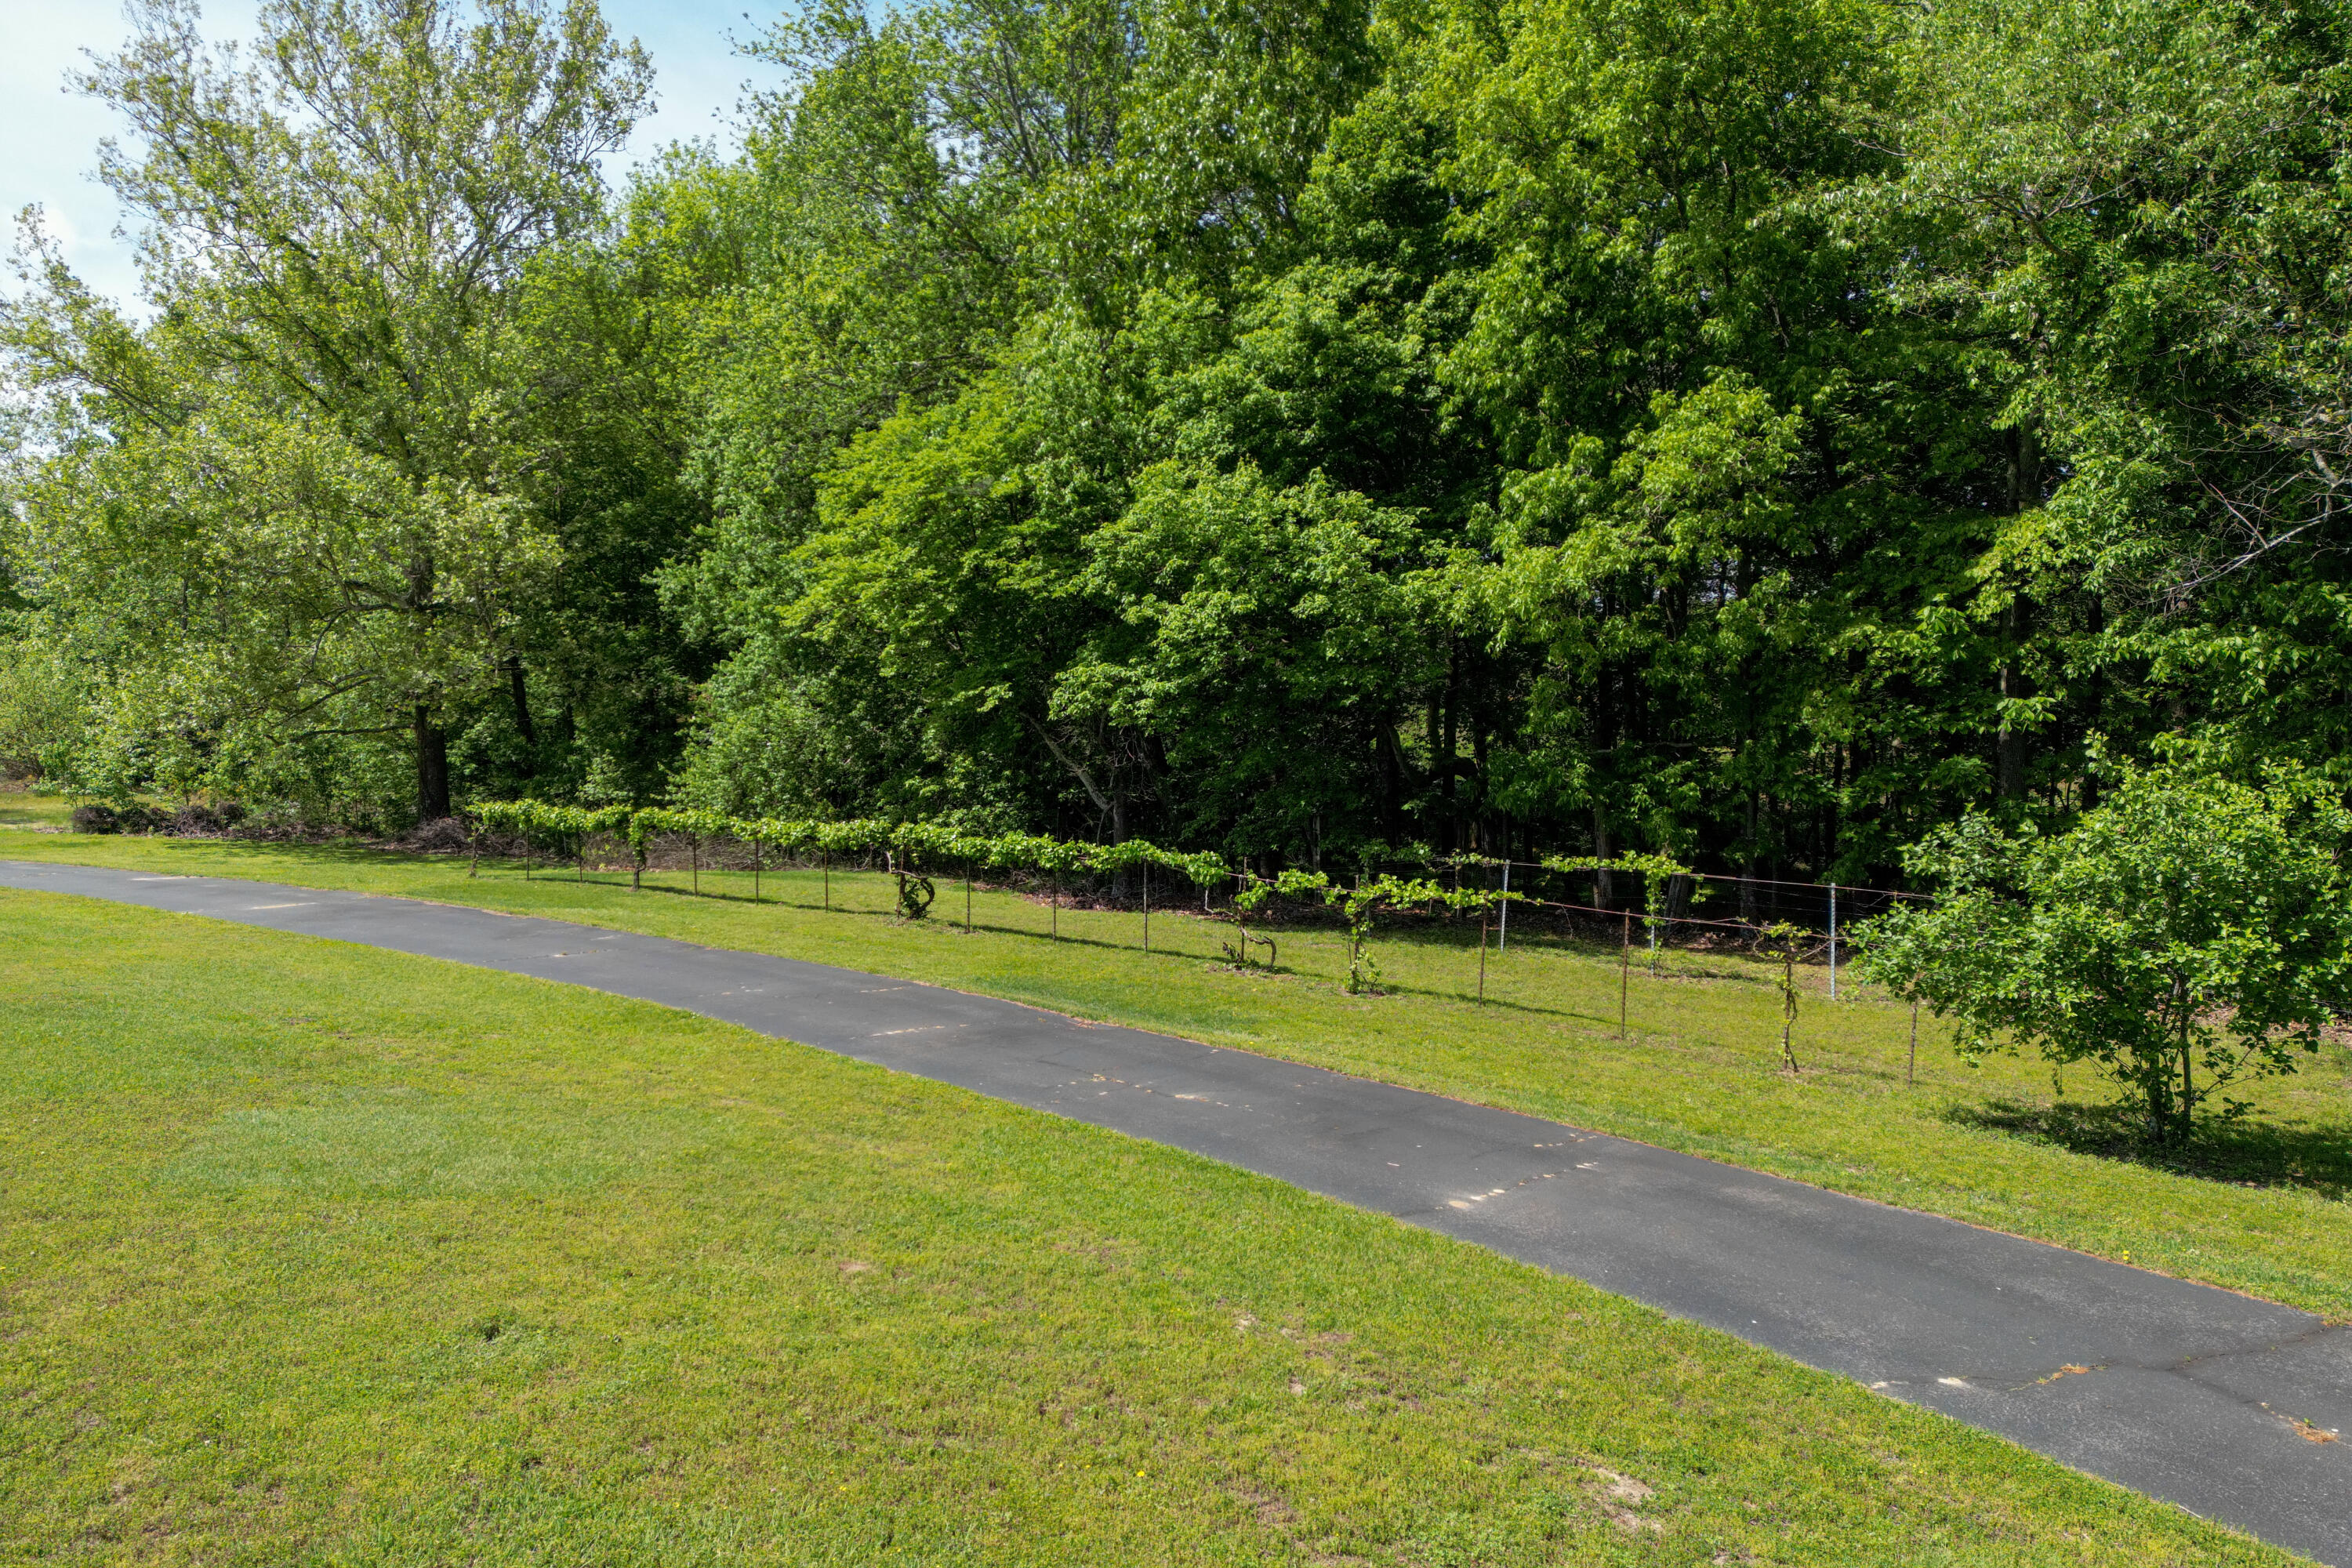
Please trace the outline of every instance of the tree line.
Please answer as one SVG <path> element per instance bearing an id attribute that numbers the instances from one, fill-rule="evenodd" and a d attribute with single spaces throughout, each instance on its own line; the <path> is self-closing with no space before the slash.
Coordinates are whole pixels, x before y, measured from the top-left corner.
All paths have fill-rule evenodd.
<path id="1" fill-rule="evenodd" d="M 650 101 L 652 64 L 582 0 L 271 0 L 245 50 L 220 50 L 183 0 L 141 0 L 130 38 L 79 81 L 121 116 L 100 173 L 142 227 L 141 301 L 94 294 L 29 214 L 0 324 L 10 383 L 0 618 L 0 754 L 90 795 L 213 793 L 313 821 L 390 826 L 506 797 L 1176 845 L 1279 872 L 1428 855 L 1669 857 L 1712 871 L 1895 885 L 1906 847 L 1975 813 L 2010 835 L 2063 831 L 2142 764 L 2249 780 L 2281 760 L 2343 786 L 2352 643 L 2344 518 L 2352 453 L 2344 10 L 2263 0 L 1961 0 L 1926 8 L 1844 0 L 964 0 L 886 8 L 814 0 L 748 43 L 787 84 L 740 106 L 741 151 L 672 146 L 609 189 L 599 169 Z"/>

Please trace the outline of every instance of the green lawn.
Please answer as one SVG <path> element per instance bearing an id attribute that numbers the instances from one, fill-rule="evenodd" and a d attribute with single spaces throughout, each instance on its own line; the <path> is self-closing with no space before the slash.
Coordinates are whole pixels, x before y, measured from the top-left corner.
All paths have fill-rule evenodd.
<path id="1" fill-rule="evenodd" d="M 26 790 L 0 786 L 0 828 L 63 828 L 68 822 L 71 806 L 59 795 L 36 794 Z"/>
<path id="2" fill-rule="evenodd" d="M 1818 970 L 1797 1030 L 1801 1079 L 1779 1074 L 1779 1000 L 1755 964 L 1670 953 L 1659 978 L 1636 966 L 1630 984 L 1633 1038 L 1616 1039 L 1619 975 L 1614 957 L 1520 938 L 1488 963 L 1487 1005 L 1477 1005 L 1475 935 L 1381 942 L 1392 994 L 1352 999 L 1339 990 L 1344 945 L 1332 931 L 1285 932 L 1276 977 L 1235 973 L 1216 953 L 1230 927 L 1163 910 L 1152 918 L 1153 953 L 1137 952 L 1140 922 L 1133 913 L 1061 913 L 1061 942 L 1045 940 L 1052 910 L 1013 894 L 980 894 L 973 937 L 961 932 L 961 888 L 944 884 L 932 921 L 914 925 L 891 918 L 887 879 L 835 875 L 827 912 L 816 872 L 766 876 L 756 905 L 746 876 L 704 874 L 702 898 L 686 897 L 684 873 L 657 877 L 646 891 L 498 867 L 469 880 L 465 863 L 341 848 L 28 834 L 0 837 L 0 855 L 252 877 L 480 904 L 851 965 L 1229 1044 L 1543 1115 L 2084 1249 L 2352 1320 L 2352 1120 L 2345 1102 L 2352 1056 L 2333 1048 L 2297 1077 L 2257 1089 L 2258 1124 L 2208 1153 L 2233 1181 L 2182 1174 L 2083 1152 L 2044 1135 L 2054 1097 L 2046 1068 L 2003 1058 L 1974 1070 L 1956 1061 L 1931 1025 L 1922 1030 L 1916 1088 L 1905 1086 L 1908 1013 L 1866 996 L 1828 1004 Z M 2106 1090 L 2079 1068 L 2066 1082 L 2062 1124 Z"/>
<path id="3" fill-rule="evenodd" d="M 425 960 L 55 896 L 0 892 L 0 1555 L 10 1561 L 243 1563 L 2285 1563 L 2290 1558 L 1983 1435 L 1565 1279 L 1192 1157 L 649 1005 Z M 896 962 L 983 948 L 840 916 Z"/>

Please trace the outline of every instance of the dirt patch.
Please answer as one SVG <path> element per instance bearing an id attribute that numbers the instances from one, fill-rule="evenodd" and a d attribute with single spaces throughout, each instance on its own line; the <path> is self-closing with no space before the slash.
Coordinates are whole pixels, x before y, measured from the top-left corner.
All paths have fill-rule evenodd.
<path id="1" fill-rule="evenodd" d="M 1277 1493 L 1247 1479 L 1233 1483 L 1229 1489 L 1236 1499 L 1248 1507 L 1261 1526 L 1287 1533 L 1298 1520 L 1297 1512 Z"/>
<path id="2" fill-rule="evenodd" d="M 1664 1523 L 1634 1513 L 1633 1509 L 1654 1495 L 1654 1489 L 1635 1478 L 1603 1467 L 1594 1466 L 1590 1469 L 1602 1483 L 1603 1512 L 1620 1528 L 1631 1533 L 1663 1532 Z"/>
<path id="3" fill-rule="evenodd" d="M 457 853 L 466 851 L 472 846 L 467 825 L 455 817 L 446 817 L 419 825 L 392 842 L 388 847 L 413 853 Z"/>

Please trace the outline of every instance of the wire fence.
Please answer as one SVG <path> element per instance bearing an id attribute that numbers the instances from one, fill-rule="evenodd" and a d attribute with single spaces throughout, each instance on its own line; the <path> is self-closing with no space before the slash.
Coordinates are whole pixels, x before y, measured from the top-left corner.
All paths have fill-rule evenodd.
<path id="1" fill-rule="evenodd" d="M 620 874 L 640 888 L 647 873 L 686 873 L 687 891 L 700 894 L 703 871 L 750 876 L 749 898 L 763 901 L 762 879 L 776 871 L 817 872 L 821 906 L 833 908 L 833 877 L 875 872 L 892 878 L 898 913 L 929 919 L 942 883 L 961 884 L 963 922 L 969 928 L 975 888 L 1001 889 L 1050 903 L 1055 937 L 1063 908 L 1129 910 L 1139 916 L 1139 945 L 1150 951 L 1151 913 L 1181 910 L 1263 930 L 1323 924 L 1348 928 L 1352 959 L 1377 925 L 1396 935 L 1449 928 L 1463 941 L 1476 927 L 1482 997 L 1486 955 L 1532 939 L 1618 950 L 1621 968 L 1630 969 L 1637 952 L 1653 969 L 1665 950 L 1734 950 L 1826 967 L 1832 998 L 1855 926 L 1921 894 L 1900 889 L 1697 872 L 1651 857 L 1534 861 L 1469 856 L 1372 862 L 1346 874 L 1234 866 L 1213 855 L 1164 850 L 1139 840 L 1108 846 L 1019 835 L 977 837 L 923 824 L 750 822 L 707 813 L 566 807 L 490 802 L 468 814 L 476 867 L 484 849 L 522 860 L 525 877 L 553 874 L 603 881 Z M 1252 938 L 1226 949 L 1246 965 Z"/>

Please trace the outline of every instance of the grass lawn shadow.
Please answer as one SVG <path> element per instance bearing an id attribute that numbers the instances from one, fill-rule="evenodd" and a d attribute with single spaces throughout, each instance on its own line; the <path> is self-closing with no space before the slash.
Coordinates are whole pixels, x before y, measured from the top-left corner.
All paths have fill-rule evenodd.
<path id="1" fill-rule="evenodd" d="M 2280 1122 L 2250 1119 L 2202 1121 L 2186 1145 L 2158 1145 L 2147 1138 L 2141 1109 L 2125 1102 L 2086 1103 L 2062 1100 L 2052 1106 L 1996 1099 L 1973 1105 L 1955 1105 L 1945 1115 L 1957 1125 L 2005 1133 L 2048 1145 L 2181 1175 L 2251 1187 L 2284 1187 L 2308 1191 L 2336 1201 L 2352 1193 L 2352 1123 Z"/>

